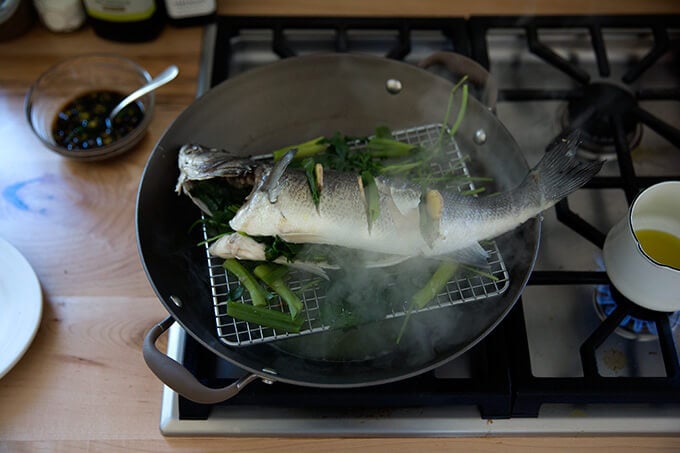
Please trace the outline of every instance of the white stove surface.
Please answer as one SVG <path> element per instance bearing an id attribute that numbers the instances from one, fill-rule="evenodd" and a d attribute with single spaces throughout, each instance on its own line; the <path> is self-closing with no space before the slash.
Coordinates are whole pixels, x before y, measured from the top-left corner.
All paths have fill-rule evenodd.
<path id="1" fill-rule="evenodd" d="M 241 436 L 378 437 L 436 437 L 459 436 L 551 435 L 605 434 L 627 435 L 680 434 L 680 405 L 585 405 L 543 404 L 538 418 L 515 418 L 503 420 L 484 420 L 475 406 L 454 406 L 450 407 L 328 411 L 316 408 L 278 408 L 251 406 L 236 406 L 231 408 L 227 405 L 214 408 L 207 420 L 180 420 L 179 415 L 179 395 L 164 385 L 160 425 L 161 432 L 167 436 Z M 184 342 L 186 334 L 180 326 L 174 323 L 169 331 L 167 356 L 181 362 Z"/>
<path id="2" fill-rule="evenodd" d="M 543 404 L 537 418 L 483 420 L 476 406 L 462 406 L 354 411 L 326 411 L 318 409 L 256 407 L 227 404 L 214 408 L 208 420 L 179 420 L 178 395 L 166 387 L 163 393 L 161 430 L 165 435 L 348 436 L 437 436 L 614 434 L 680 434 L 680 404 L 656 405 L 632 404 L 604 405 Z M 583 377 L 579 348 L 601 321 L 592 306 L 595 286 L 529 286 L 523 294 L 523 306 L 533 375 L 537 377 Z M 492 71 L 502 89 L 542 88 L 569 89 L 577 87 L 573 81 L 522 48 L 522 32 L 499 30 L 487 37 Z M 538 161 L 547 142 L 562 130 L 560 111 L 565 108 L 564 101 L 499 102 L 498 116 L 515 138 L 532 165 Z M 541 244 L 536 270 L 600 270 L 599 249 L 557 220 L 553 209 L 544 213 Z M 598 350 L 598 371 L 605 377 L 633 377 L 666 376 L 658 341 L 640 341 L 613 335 Z M 572 209 L 601 231 L 608 231 L 627 210 L 626 200 L 621 190 L 582 190 L 569 198 Z M 637 175 L 680 175 L 680 151 L 646 127 L 641 143 L 632 156 Z M 639 59 L 651 46 L 648 30 L 637 34 L 611 30 L 604 34 L 613 79 L 619 80 L 631 58 Z M 593 75 L 598 73 L 587 30 L 579 36 L 550 31 L 541 35 L 542 41 Z M 249 51 L 236 53 L 230 69 L 238 73 L 279 58 L 270 51 L 265 32 L 252 31 L 237 39 L 233 47 Z M 670 55 L 642 78 L 643 88 L 668 88 L 679 85 L 676 56 Z M 442 45 L 440 32 L 416 33 L 407 62 L 416 62 Z M 680 105 L 675 101 L 648 101 L 640 105 L 680 129 Z M 185 332 L 175 324 L 170 328 L 168 355 L 181 362 Z M 323 50 L 323 36 L 317 38 L 314 31 L 302 31 L 290 39 L 307 40 L 314 45 L 312 51 Z M 436 372 L 466 375 L 464 355 Z M 211 74 L 210 50 L 204 45 L 202 74 Z M 616 162 L 608 162 L 601 175 L 614 176 L 619 174 Z M 215 41 L 215 28 L 207 27 L 205 42 Z M 676 348 L 680 345 L 680 329 L 674 329 Z M 207 80 L 199 81 L 199 93 L 207 89 Z M 350 43 L 361 40 L 360 36 L 351 36 Z M 369 35 L 369 41 L 379 39 L 378 35 Z M 672 40 L 679 39 L 675 30 Z"/>

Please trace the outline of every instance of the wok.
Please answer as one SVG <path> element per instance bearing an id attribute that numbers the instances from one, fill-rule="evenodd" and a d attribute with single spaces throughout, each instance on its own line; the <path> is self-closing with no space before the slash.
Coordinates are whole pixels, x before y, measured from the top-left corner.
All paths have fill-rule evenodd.
<path id="1" fill-rule="evenodd" d="M 211 89 L 181 113 L 159 141 L 148 160 L 139 187 L 136 214 L 138 249 L 149 281 L 170 316 L 147 332 L 143 354 L 150 369 L 166 384 L 190 400 L 211 404 L 230 398 L 254 378 L 318 387 L 352 387 L 382 384 L 418 375 L 448 362 L 476 344 L 500 322 L 520 296 L 535 261 L 539 239 L 540 222 L 535 218 L 496 240 L 511 278 L 507 291 L 486 300 L 455 305 L 413 316 L 399 345 L 394 342 L 394 332 L 402 322 L 381 321 L 346 331 L 322 333 L 278 342 L 237 348 L 226 345 L 217 336 L 204 250 L 196 245 L 202 238 L 189 229 L 200 213 L 187 197 L 179 197 L 173 191 L 178 173 L 176 159 L 180 146 L 189 143 L 228 149 L 239 155 L 258 155 L 320 135 L 331 136 L 336 130 L 352 136 L 370 135 L 376 126 L 385 125 L 394 130 L 442 122 L 452 82 L 416 66 L 377 57 L 337 54 L 292 58 L 246 72 Z M 493 177 L 497 190 L 506 190 L 518 184 L 528 172 L 528 165 L 513 138 L 488 107 L 471 97 L 456 139 L 463 152 L 471 155 L 475 170 Z M 246 376 L 226 388 L 214 389 L 203 386 L 183 367 L 159 351 L 153 343 L 175 321 L 211 352 L 241 367 Z M 470 60 L 451 54 L 437 54 L 423 64 L 444 63 L 456 72 L 469 74 L 474 81 L 486 85 L 489 103 L 495 102 L 493 83 L 483 69 Z M 401 82 L 401 90 L 386 90 L 386 81 L 393 79 Z"/>

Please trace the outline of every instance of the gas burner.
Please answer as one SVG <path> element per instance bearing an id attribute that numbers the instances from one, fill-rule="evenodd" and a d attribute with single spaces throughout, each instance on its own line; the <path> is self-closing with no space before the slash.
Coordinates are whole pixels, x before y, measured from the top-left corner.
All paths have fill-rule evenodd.
<path id="1" fill-rule="evenodd" d="M 642 341 L 648 341 L 656 339 L 658 334 L 655 322 L 639 317 L 628 315 L 621 322 L 619 326 L 615 331 L 620 336 L 627 339 Z M 595 290 L 594 295 L 594 303 L 595 309 L 599 317 L 603 321 L 614 312 L 618 305 L 614 297 L 610 285 L 598 285 Z M 680 323 L 680 311 L 670 315 L 669 320 L 673 331 Z"/>
<path id="2" fill-rule="evenodd" d="M 616 159 L 615 129 L 612 117 L 620 114 L 629 150 L 634 149 L 640 142 L 642 135 L 642 126 L 635 116 L 633 112 L 637 104 L 634 94 L 624 87 L 610 82 L 592 82 L 583 88 L 582 96 L 569 101 L 563 119 L 564 125 L 573 128 L 580 128 L 582 132 L 581 136 L 582 144 L 578 154 L 585 158 L 600 160 L 609 160 Z"/>

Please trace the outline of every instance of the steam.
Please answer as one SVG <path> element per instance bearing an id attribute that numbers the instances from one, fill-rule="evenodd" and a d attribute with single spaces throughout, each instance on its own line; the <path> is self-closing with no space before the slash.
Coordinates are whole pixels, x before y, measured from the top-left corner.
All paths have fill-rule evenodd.
<path id="1" fill-rule="evenodd" d="M 330 258 L 342 260 L 340 270 L 329 271 L 330 280 L 318 282 L 317 294 L 322 295 L 319 302 L 319 316 L 321 321 L 332 329 L 327 333 L 308 335 L 282 346 L 291 352 L 320 360 L 343 362 L 349 361 L 378 360 L 396 353 L 409 351 L 399 359 L 406 362 L 398 366 L 416 367 L 434 358 L 442 339 L 448 336 L 452 327 L 447 316 L 431 316 L 435 312 L 447 309 L 435 309 L 430 313 L 405 316 L 410 307 L 411 296 L 425 284 L 438 265 L 437 261 L 415 257 L 395 266 L 369 269 L 356 264 L 368 259 L 363 251 L 339 251 L 340 256 Z M 405 321 L 406 329 L 401 342 L 396 341 Z"/>

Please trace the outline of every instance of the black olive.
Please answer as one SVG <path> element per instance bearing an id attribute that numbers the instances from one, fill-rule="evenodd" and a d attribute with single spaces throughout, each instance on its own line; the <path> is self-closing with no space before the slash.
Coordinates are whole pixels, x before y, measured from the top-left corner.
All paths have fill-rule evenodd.
<path id="1" fill-rule="evenodd" d="M 107 145 L 123 137 L 132 131 L 141 123 L 144 113 L 139 103 L 134 103 L 125 108 L 114 120 L 112 126 L 106 121 L 108 114 L 124 96 L 121 92 L 99 90 L 86 93 L 66 104 L 56 116 L 52 130 L 52 134 L 57 144 L 69 150 L 88 149 Z"/>

